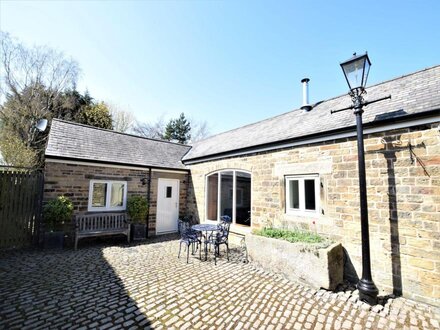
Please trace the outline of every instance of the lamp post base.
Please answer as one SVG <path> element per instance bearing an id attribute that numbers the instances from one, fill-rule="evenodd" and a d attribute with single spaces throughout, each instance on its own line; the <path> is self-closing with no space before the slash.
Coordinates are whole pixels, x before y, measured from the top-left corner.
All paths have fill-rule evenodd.
<path id="1" fill-rule="evenodd" d="M 359 299 L 362 301 L 367 303 L 371 305 L 376 305 L 377 303 L 378 290 L 373 281 L 368 280 L 364 279 L 360 279 L 357 285 L 357 289 L 359 290 Z"/>

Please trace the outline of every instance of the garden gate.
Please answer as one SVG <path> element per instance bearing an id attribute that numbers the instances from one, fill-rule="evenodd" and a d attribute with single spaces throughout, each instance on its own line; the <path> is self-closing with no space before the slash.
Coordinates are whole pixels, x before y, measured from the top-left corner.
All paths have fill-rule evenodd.
<path id="1" fill-rule="evenodd" d="M 6 248 L 23 247 L 38 243 L 41 219 L 44 176 L 42 170 L 8 167 L 0 167 L 0 248 Z"/>

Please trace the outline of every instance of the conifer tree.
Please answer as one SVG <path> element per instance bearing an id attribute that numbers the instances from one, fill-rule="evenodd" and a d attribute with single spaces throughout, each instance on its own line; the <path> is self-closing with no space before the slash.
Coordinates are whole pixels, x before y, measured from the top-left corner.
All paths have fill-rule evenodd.
<path id="1" fill-rule="evenodd" d="M 176 140 L 178 143 L 185 144 L 189 141 L 191 137 L 190 133 L 191 129 L 191 125 L 185 117 L 184 113 L 181 113 L 179 118 L 175 119 L 171 119 L 165 128 L 165 131 L 163 135 L 163 139 L 170 141 Z"/>

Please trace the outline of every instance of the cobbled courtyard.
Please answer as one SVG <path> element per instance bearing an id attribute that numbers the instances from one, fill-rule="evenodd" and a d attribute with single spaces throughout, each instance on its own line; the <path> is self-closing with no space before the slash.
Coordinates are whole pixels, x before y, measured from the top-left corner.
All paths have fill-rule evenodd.
<path id="1" fill-rule="evenodd" d="M 5 251 L 0 253 L 0 329 L 248 329 L 439 329 L 438 308 L 400 298 L 387 300 L 385 304 L 371 307 L 356 300 L 356 292 L 347 289 L 336 293 L 310 289 L 300 284 L 288 281 L 277 275 L 262 271 L 250 263 L 244 263 L 242 252 L 238 247 L 234 248 L 229 263 L 223 253 L 216 266 L 212 257 L 206 262 L 198 260 L 198 254 L 190 257 L 190 263 L 186 264 L 186 254 L 177 259 L 178 240 L 173 236 L 148 241 L 142 244 L 81 244 L 78 251 L 68 249 L 61 251 Z"/>

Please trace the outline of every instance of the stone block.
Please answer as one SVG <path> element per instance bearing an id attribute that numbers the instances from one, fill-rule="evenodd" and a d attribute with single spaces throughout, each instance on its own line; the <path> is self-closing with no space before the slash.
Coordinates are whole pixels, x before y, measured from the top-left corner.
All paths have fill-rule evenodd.
<path id="1" fill-rule="evenodd" d="M 422 268 L 428 270 L 432 270 L 434 269 L 434 265 L 433 261 L 427 260 L 423 258 L 419 258 L 409 257 L 408 260 L 408 264 L 415 267 L 420 268 Z"/>
<path id="2" fill-rule="evenodd" d="M 338 284 L 342 283 L 343 279 L 343 254 L 342 245 L 338 243 L 327 246 L 320 244 L 294 243 L 276 239 L 264 237 L 252 234 L 247 234 L 245 240 L 249 258 L 256 264 L 269 271 L 282 274 L 289 279 L 305 283 L 315 288 L 324 288 L 330 290 L 334 290 Z"/>

